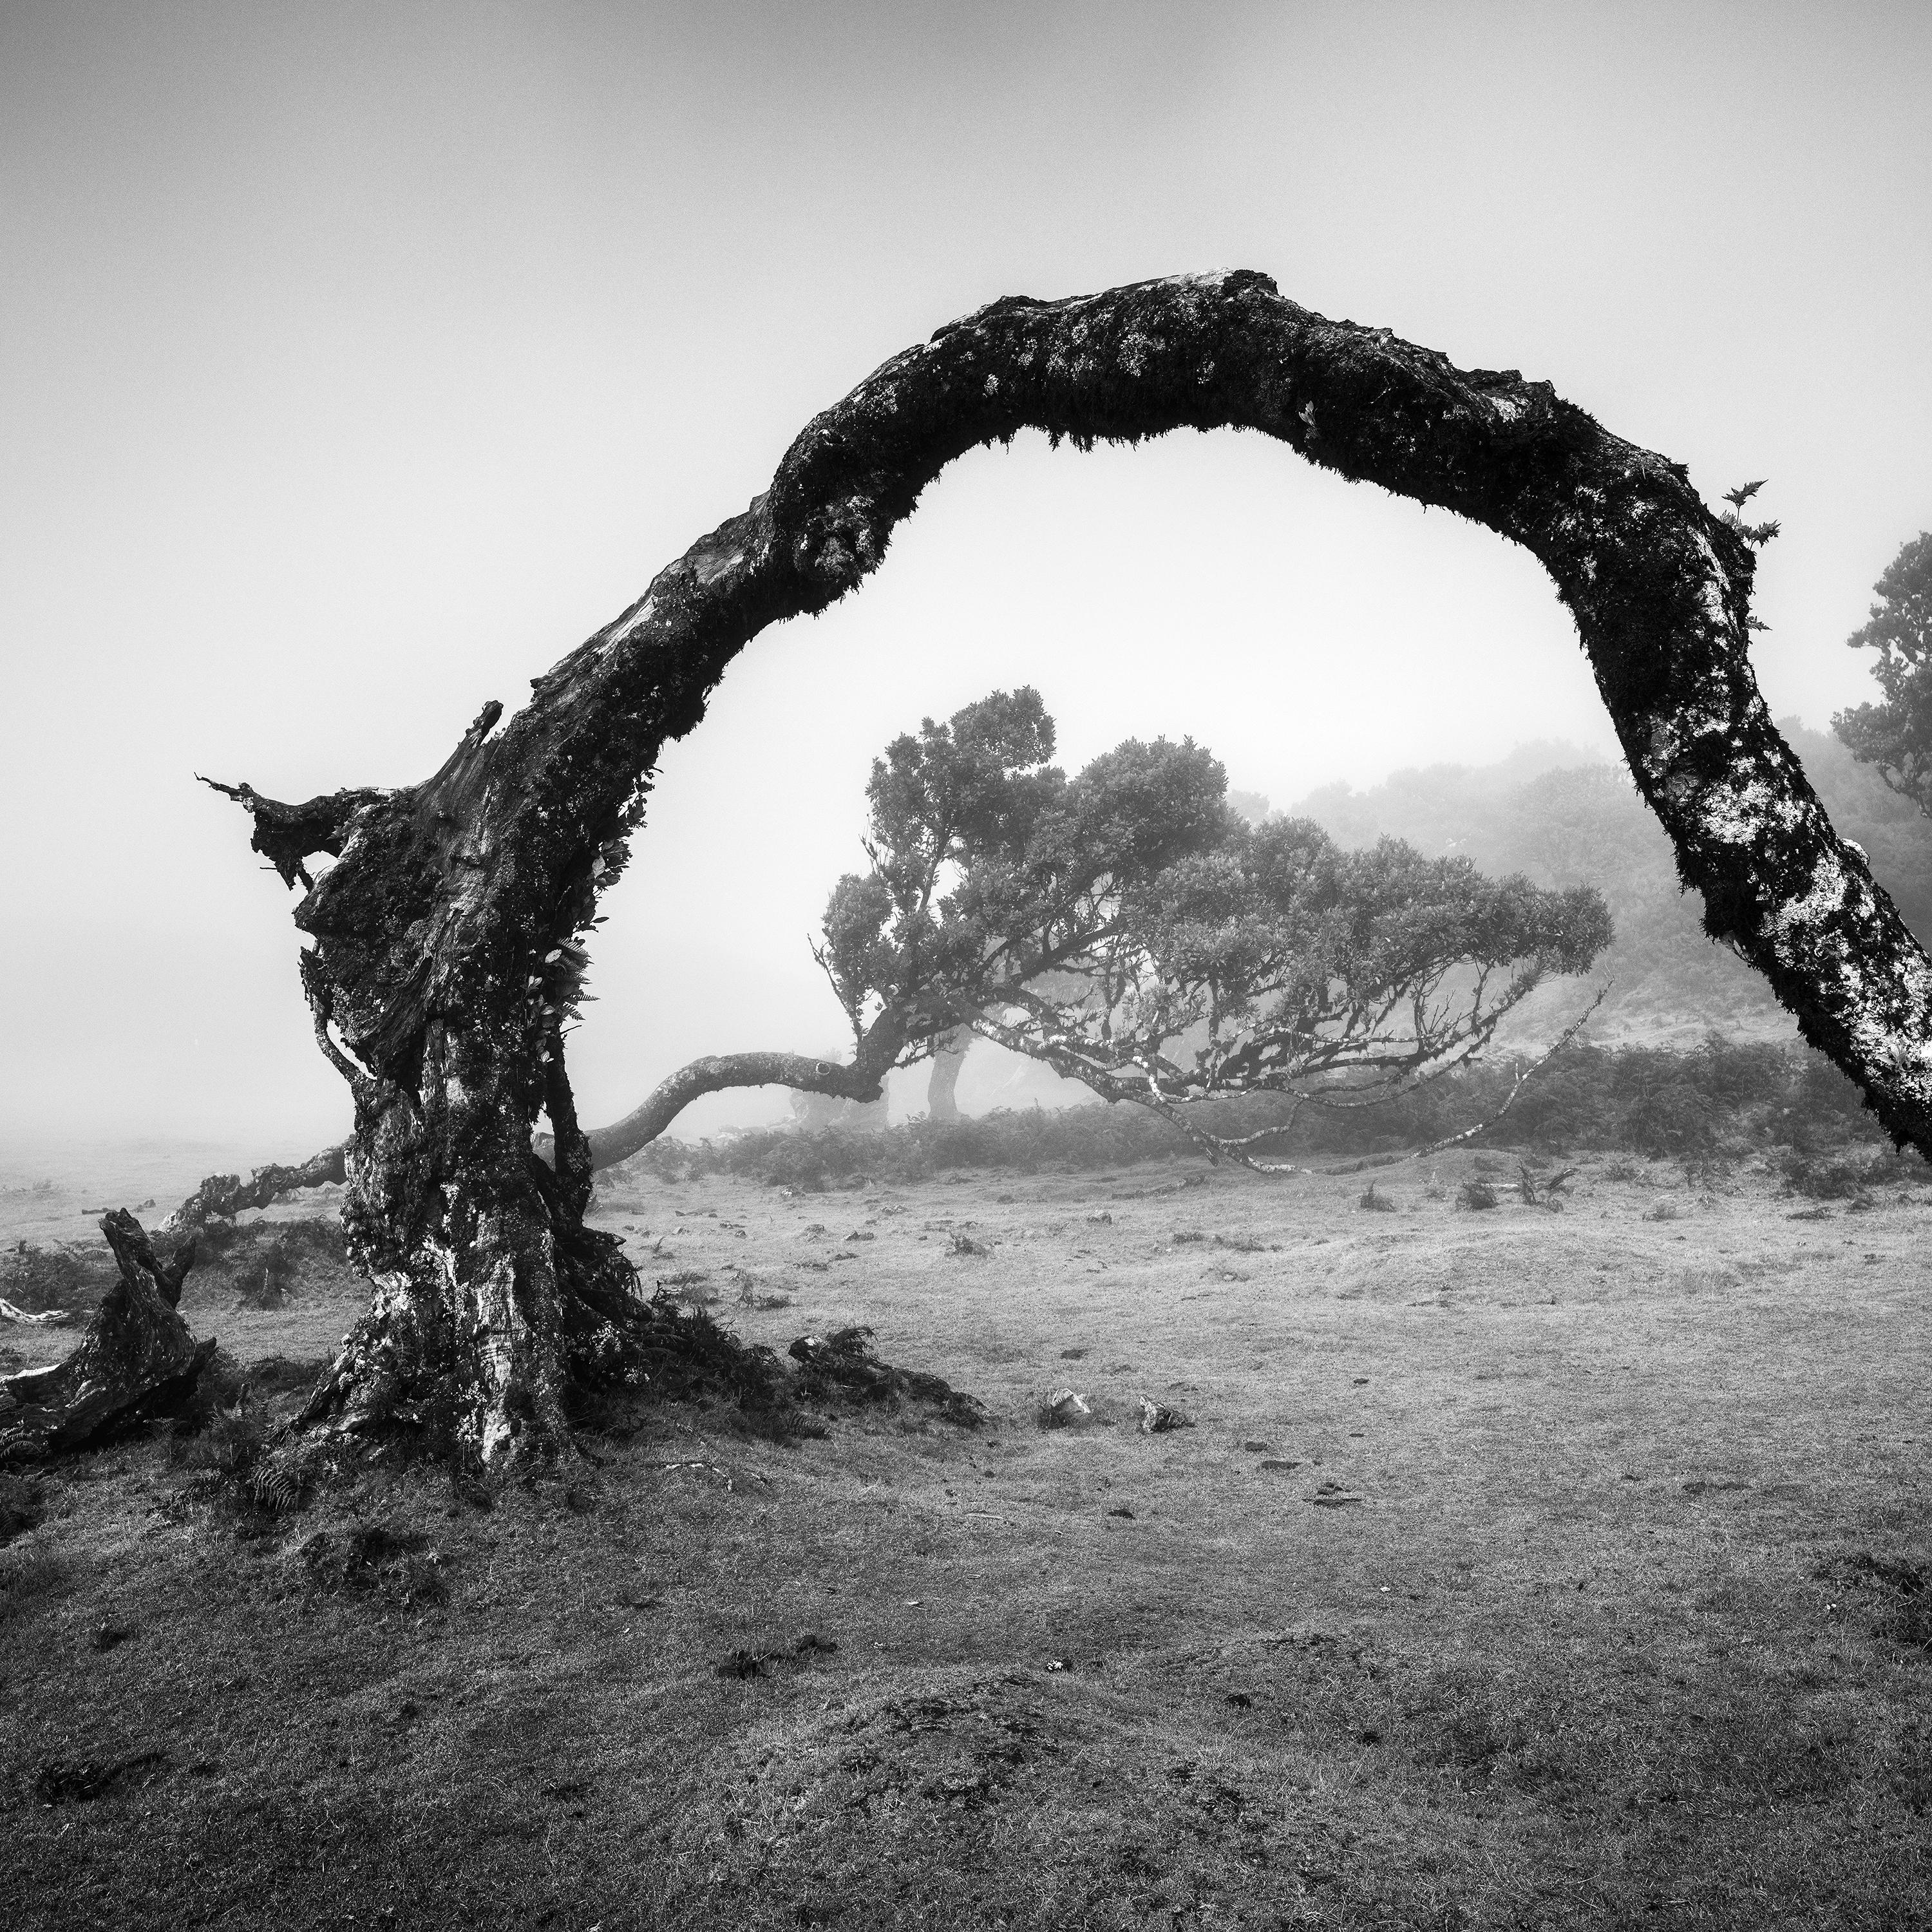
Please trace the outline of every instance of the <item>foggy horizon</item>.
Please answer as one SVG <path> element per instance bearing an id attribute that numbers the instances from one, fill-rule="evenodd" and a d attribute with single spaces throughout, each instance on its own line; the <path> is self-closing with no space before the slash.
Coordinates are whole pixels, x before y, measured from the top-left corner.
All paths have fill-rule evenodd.
<path id="1" fill-rule="evenodd" d="M 487 698 L 508 705 L 699 536 L 763 489 L 791 439 L 885 357 L 1000 295 L 1060 296 L 1211 266 L 1256 268 L 1307 307 L 1386 326 L 1466 366 L 1522 368 L 1628 439 L 1685 464 L 1706 500 L 1754 478 L 1783 532 L 1759 562 L 1756 664 L 1771 710 L 1815 728 L 1875 693 L 1864 656 L 1844 649 L 1885 565 L 1932 517 L 1923 213 L 1932 167 L 1917 97 L 1932 24 L 1922 9 L 1535 10 L 1081 8 L 518 8 L 341 9 L 306 15 L 212 7 L 10 10 L 0 27 L 9 440 L 0 633 L 5 639 L 0 1143 L 162 1138 L 285 1156 L 346 1132 L 347 1096 L 316 1049 L 296 973 L 293 900 L 248 849 L 248 822 L 195 772 L 286 798 L 428 777 Z M 843 1024 L 806 946 L 837 876 L 857 866 L 868 764 L 889 739 L 998 687 L 1041 689 L 1070 770 L 1124 737 L 1193 736 L 1273 805 L 1437 762 L 1484 766 L 1535 740 L 1616 756 L 1574 629 L 1534 560 L 1474 526 L 1318 472 L 1258 436 L 1186 435 L 1083 455 L 1030 435 L 952 466 L 856 597 L 754 641 L 693 735 L 668 752 L 628 875 L 607 902 L 572 1066 L 586 1118 L 611 1118 L 694 1054 L 758 1047 L 824 1052 Z M 784 1113 L 770 1091 L 694 1108 L 680 1132 Z"/>

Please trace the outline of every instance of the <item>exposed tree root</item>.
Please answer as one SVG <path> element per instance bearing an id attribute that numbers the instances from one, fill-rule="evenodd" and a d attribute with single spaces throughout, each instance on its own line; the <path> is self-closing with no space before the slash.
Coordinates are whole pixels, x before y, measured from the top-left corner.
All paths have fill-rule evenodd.
<path id="1" fill-rule="evenodd" d="M 571 1424 L 594 1433 L 636 1413 L 638 1404 L 693 1401 L 730 1405 L 760 1431 L 781 1437 L 819 1432 L 806 1420 L 812 1412 L 921 1406 L 962 1429 L 982 1426 L 984 1406 L 935 1374 L 903 1369 L 880 1360 L 867 1345 L 873 1330 L 857 1327 L 795 1340 L 788 1364 L 766 1346 L 743 1342 L 703 1311 L 688 1311 L 662 1293 L 620 1306 L 574 1298 L 566 1303 L 566 1329 L 573 1339 L 565 1401 Z M 423 1348 L 405 1301 L 384 1325 L 373 1310 L 351 1336 L 297 1419 L 297 1429 L 318 1426 L 372 1442 L 406 1438 L 432 1454 L 454 1450 L 472 1468 L 478 1458 L 464 1454 L 449 1383 Z M 572 1460 L 582 1445 L 569 1432 L 544 1440 L 544 1460 Z"/>

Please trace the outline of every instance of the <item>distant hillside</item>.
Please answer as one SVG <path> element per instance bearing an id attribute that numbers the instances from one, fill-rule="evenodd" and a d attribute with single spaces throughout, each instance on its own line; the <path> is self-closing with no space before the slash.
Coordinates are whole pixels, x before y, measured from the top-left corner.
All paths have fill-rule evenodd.
<path id="1" fill-rule="evenodd" d="M 1618 938 L 1592 979 L 1616 982 L 1590 1036 L 1602 1043 L 1685 1044 L 1714 1028 L 1741 1038 L 1790 1039 L 1796 1030 L 1756 972 L 1702 932 L 1700 897 L 1680 888 L 1670 844 L 1620 765 L 1579 763 L 1568 746 L 1526 746 L 1498 765 L 1479 768 L 1444 765 L 1397 772 L 1382 784 L 1358 793 L 1341 784 L 1315 791 L 1287 808 L 1289 815 L 1312 818 L 1346 846 L 1365 845 L 1385 835 L 1404 838 L 1430 855 L 1460 852 L 1492 874 L 1522 872 L 1541 886 L 1595 884 L 1611 905 Z M 1780 724 L 1839 830 L 1864 848 L 1876 877 L 1922 940 L 1932 935 L 1932 824 L 1856 761 L 1835 738 L 1786 718 Z M 1567 981 L 1540 991 L 1519 1014 L 1512 1036 L 1526 1044 L 1558 1031 L 1588 997 Z M 1266 802 L 1243 794 L 1237 802 L 1251 813 Z"/>

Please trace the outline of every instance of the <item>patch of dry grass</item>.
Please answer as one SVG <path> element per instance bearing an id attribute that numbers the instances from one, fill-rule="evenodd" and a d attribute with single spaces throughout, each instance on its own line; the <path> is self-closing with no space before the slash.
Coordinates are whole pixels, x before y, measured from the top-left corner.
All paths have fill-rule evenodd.
<path id="1" fill-rule="evenodd" d="M 1005 1178 L 863 1190 L 816 1236 L 826 1203 L 718 1180 L 635 1184 L 601 1204 L 638 1255 L 674 1250 L 674 1268 L 786 1281 L 795 1306 L 732 1310 L 749 1340 L 871 1326 L 882 1354 L 980 1396 L 993 1426 L 965 1433 L 912 1410 L 842 1416 L 824 1438 L 772 1442 L 697 1406 L 645 1412 L 588 1463 L 478 1504 L 433 1469 L 369 1468 L 284 1519 L 206 1502 L 160 1439 L 68 1462 L 40 1480 L 40 1520 L 0 1552 L 0 1800 L 11 1923 L 52 1925 L 892 1926 L 1910 1927 L 1932 1922 L 1932 1730 L 1924 1715 L 1932 1658 L 1912 1640 L 1928 1566 L 1921 1262 L 1928 1210 L 1899 1203 L 1794 1225 L 1761 1176 L 1649 1221 L 1662 1170 L 1583 1168 L 1562 1215 L 1508 1198 L 1480 1214 L 1454 1205 L 1473 1160 L 1440 1156 L 1433 1192 L 1396 1176 L 1401 1214 L 1360 1214 L 1360 1179 Z M 318 1282 L 279 1311 L 207 1303 L 193 1318 L 237 1356 L 313 1361 L 353 1308 L 349 1287 Z M 1094 1411 L 1079 1428 L 1036 1427 L 1042 1391 L 1072 1386 Z M 1132 1420 L 1140 1396 L 1185 1408 L 1194 1429 L 1147 1436 Z M 292 1404 L 306 1376 L 254 1370 L 260 1399 Z"/>

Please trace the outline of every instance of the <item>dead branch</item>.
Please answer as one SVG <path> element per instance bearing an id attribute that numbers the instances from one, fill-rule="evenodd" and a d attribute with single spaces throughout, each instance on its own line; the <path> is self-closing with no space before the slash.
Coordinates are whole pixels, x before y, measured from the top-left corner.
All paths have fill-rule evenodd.
<path id="1" fill-rule="evenodd" d="M 161 1222 L 158 1232 L 176 1236 L 194 1232 L 212 1220 L 230 1218 L 245 1210 L 266 1208 L 282 1194 L 296 1189 L 345 1182 L 350 1143 L 345 1142 L 324 1150 L 295 1166 L 269 1163 L 254 1168 L 245 1180 L 230 1174 L 209 1175 Z"/>
<path id="2" fill-rule="evenodd" d="M 0 1320 L 30 1326 L 52 1326 L 64 1320 L 65 1311 L 58 1309 L 31 1313 L 0 1298 Z"/>
<path id="3" fill-rule="evenodd" d="M 245 782 L 233 787 L 196 773 L 198 781 L 242 804 L 255 820 L 250 848 L 270 860 L 286 885 L 292 888 L 298 879 L 304 890 L 313 890 L 314 881 L 303 861 L 318 854 L 339 857 L 352 820 L 364 806 L 386 795 L 374 789 L 345 790 L 296 805 L 284 804 L 260 794 Z"/>

